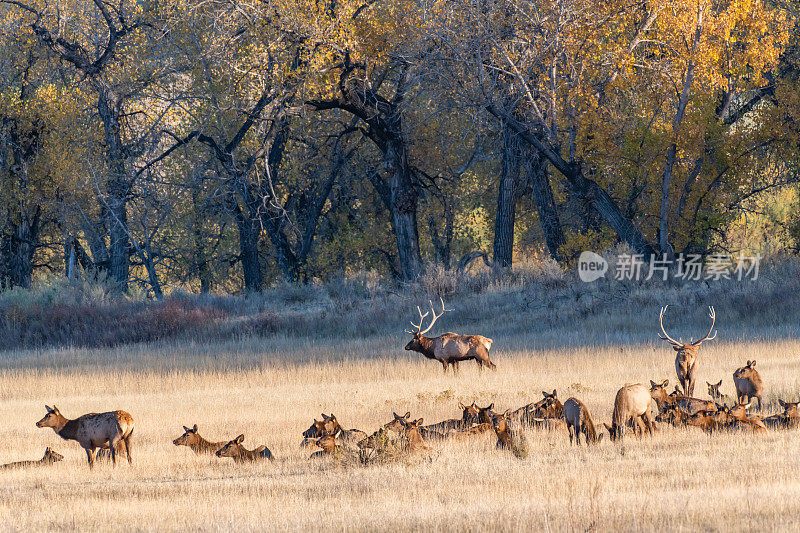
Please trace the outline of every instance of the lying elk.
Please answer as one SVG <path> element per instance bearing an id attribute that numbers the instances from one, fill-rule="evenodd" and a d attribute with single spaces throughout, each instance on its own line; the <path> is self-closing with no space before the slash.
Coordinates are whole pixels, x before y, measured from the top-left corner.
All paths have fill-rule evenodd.
<path id="1" fill-rule="evenodd" d="M 175 446 L 187 446 L 196 454 L 213 454 L 224 446 L 229 441 L 210 442 L 199 435 L 197 423 L 191 428 L 184 426 L 184 434 L 172 441 Z"/>
<path id="2" fill-rule="evenodd" d="M 322 437 L 331 435 L 336 437 L 342 444 L 354 446 L 359 442 L 368 437 L 365 432 L 355 429 L 351 429 L 347 430 L 341 427 L 334 414 L 328 415 L 322 412 L 322 420 L 318 422 L 315 418 L 312 424 L 307 430 L 302 433 L 304 440 L 301 447 L 311 443 L 316 444 L 316 440 Z"/>
<path id="3" fill-rule="evenodd" d="M 2 465 L 0 465 L 0 469 L 9 469 L 33 467 L 49 465 L 63 460 L 63 456 L 59 453 L 55 452 L 49 447 L 47 447 L 42 458 L 39 460 L 31 460 L 14 462 Z"/>
<path id="4" fill-rule="evenodd" d="M 800 412 L 798 412 L 798 405 L 800 402 L 786 402 L 780 399 L 779 398 L 779 403 L 784 410 L 784 413 L 773 415 L 763 419 L 763 421 L 769 428 L 776 429 L 792 429 L 800 426 Z"/>
<path id="5" fill-rule="evenodd" d="M 494 370 L 496 366 L 488 356 L 493 340 L 479 335 L 461 335 L 449 332 L 437 337 L 427 337 L 423 335 L 431 329 L 438 318 L 451 309 L 445 309 L 443 300 L 439 298 L 442 304 L 442 311 L 437 314 L 431 301 L 432 320 L 423 331 L 422 325 L 429 312 L 424 313 L 417 307 L 420 318 L 419 324 L 411 323 L 415 331 L 405 330 L 414 337 L 405 347 L 405 350 L 411 350 L 421 353 L 427 358 L 438 360 L 442 365 L 445 373 L 449 364 L 453 365 L 454 373 L 458 371 L 459 361 L 475 359 L 481 369 L 486 366 Z"/>
<path id="6" fill-rule="evenodd" d="M 681 394 L 673 395 L 666 392 L 669 380 L 665 380 L 661 383 L 656 383 L 650 380 L 650 393 L 652 398 L 656 401 L 661 414 L 671 407 L 675 407 L 680 409 L 690 415 L 694 414 L 701 411 L 717 411 L 716 402 L 688 397 Z"/>
<path id="7" fill-rule="evenodd" d="M 753 398 L 757 398 L 759 411 L 762 407 L 762 401 L 763 383 L 759 373 L 755 368 L 756 360 L 750 361 L 748 360 L 746 366 L 740 368 L 735 371 L 733 375 L 736 390 L 737 400 L 739 403 L 748 402 Z"/>
<path id="8" fill-rule="evenodd" d="M 255 462 L 263 459 L 274 460 L 274 456 L 266 445 L 262 445 L 252 450 L 247 450 L 242 444 L 244 437 L 244 433 L 237 437 L 226 444 L 214 453 L 218 457 L 232 457 L 235 463 Z"/>
<path id="9" fill-rule="evenodd" d="M 517 458 L 522 459 L 528 456 L 528 451 L 527 440 L 524 434 L 517 429 L 509 419 L 510 409 L 501 414 L 492 414 L 492 426 L 497 437 L 497 441 L 496 445 L 497 449 L 510 450 Z"/>
<path id="10" fill-rule="evenodd" d="M 134 428 L 134 421 L 130 414 L 120 410 L 102 413 L 91 413 L 72 420 L 68 419 L 61 414 L 56 406 L 50 407 L 46 405 L 47 414 L 35 425 L 41 428 L 50 427 L 63 439 L 76 441 L 85 449 L 90 468 L 93 468 L 95 460 L 95 450 L 99 448 L 106 448 L 110 450 L 112 462 L 116 465 L 116 450 L 124 448 L 129 462 L 132 466 L 131 447 L 131 441 Z"/>
<path id="11" fill-rule="evenodd" d="M 664 306 L 660 312 L 659 319 L 661 330 L 664 336 L 659 336 L 661 339 L 670 342 L 677 353 L 675 361 L 676 373 L 683 389 L 684 394 L 689 397 L 693 396 L 695 381 L 697 354 L 699 346 L 706 340 L 713 340 L 716 336 L 716 332 L 711 336 L 715 322 L 715 312 L 713 307 L 709 305 L 709 316 L 712 320 L 710 328 L 706 336 L 697 341 L 685 343 L 677 341 L 670 337 L 666 332 L 663 325 L 663 318 L 668 306 Z"/>

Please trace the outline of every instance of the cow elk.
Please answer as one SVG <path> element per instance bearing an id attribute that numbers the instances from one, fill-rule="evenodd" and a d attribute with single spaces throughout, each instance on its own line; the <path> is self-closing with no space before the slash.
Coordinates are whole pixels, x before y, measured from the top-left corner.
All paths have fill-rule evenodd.
<path id="1" fill-rule="evenodd" d="M 663 325 L 663 318 L 668 306 L 664 306 L 660 312 L 659 319 L 661 330 L 664 336 L 659 336 L 661 339 L 670 342 L 677 353 L 675 361 L 676 372 L 684 393 L 688 398 L 693 396 L 695 383 L 697 355 L 699 346 L 707 340 L 712 340 L 716 338 L 716 331 L 712 337 L 712 334 L 715 322 L 715 312 L 713 307 L 709 306 L 709 316 L 712 321 L 708 332 L 702 339 L 692 342 L 692 340 L 686 343 L 677 341 L 670 337 L 666 332 Z"/>
<path id="2" fill-rule="evenodd" d="M 762 404 L 763 382 L 758 372 L 755 368 L 756 360 L 750 361 L 748 360 L 746 366 L 737 369 L 734 373 L 733 378 L 736 389 L 737 401 L 741 403 L 748 402 L 753 398 L 758 398 L 758 409 L 761 410 Z"/>
<path id="3" fill-rule="evenodd" d="M 132 466 L 131 447 L 132 434 L 134 429 L 134 421 L 130 414 L 120 410 L 102 413 L 91 413 L 72 420 L 65 418 L 54 404 L 53 408 L 46 406 L 47 414 L 35 425 L 40 428 L 51 427 L 63 440 L 76 440 L 86 452 L 90 468 L 94 468 L 95 458 L 95 451 L 99 448 L 106 448 L 110 450 L 112 462 L 116 466 L 116 450 L 124 447 L 129 462 Z"/>
<path id="4" fill-rule="evenodd" d="M 2 465 L 0 465 L 0 469 L 6 470 L 9 469 L 23 468 L 43 466 L 49 465 L 63 460 L 63 456 L 59 453 L 55 452 L 49 447 L 47 447 L 42 458 L 39 460 L 31 460 L 14 462 Z"/>
<path id="5" fill-rule="evenodd" d="M 343 429 L 332 412 L 329 416 L 322 412 L 322 420 L 318 421 L 314 419 L 312 425 L 301 434 L 306 439 L 301 443 L 301 447 L 310 444 L 316 444 L 316 440 L 324 436 L 333 435 L 343 444 L 353 447 L 359 442 L 368 436 L 365 432 L 355 429 Z"/>
<path id="6" fill-rule="evenodd" d="M 186 446 L 192 450 L 195 454 L 204 454 L 213 455 L 229 441 L 212 442 L 208 441 L 199 435 L 197 423 L 191 429 L 183 425 L 184 433 L 179 437 L 173 440 L 174 446 Z"/>
<path id="7" fill-rule="evenodd" d="M 232 457 L 235 463 L 255 462 L 267 459 L 273 462 L 274 456 L 265 444 L 260 446 L 252 450 L 247 450 L 242 444 L 245 434 L 241 434 L 234 439 L 230 441 L 214 453 L 218 457 Z"/>
<path id="8" fill-rule="evenodd" d="M 708 392 L 709 395 L 716 404 L 725 404 L 729 400 L 728 396 L 720 392 L 720 388 L 722 384 L 722 379 L 720 381 L 714 384 L 707 382 Z"/>
<path id="9" fill-rule="evenodd" d="M 423 331 L 422 327 L 424 319 L 428 316 L 429 312 L 423 313 L 418 305 L 417 307 L 420 317 L 419 324 L 411 323 L 415 330 L 405 330 L 414 337 L 405 347 L 405 350 L 411 350 L 421 353 L 427 358 L 438 360 L 446 373 L 448 365 L 453 365 L 454 374 L 458 371 L 459 362 L 475 359 L 481 370 L 485 365 L 495 371 L 496 367 L 488 356 L 493 340 L 479 335 L 461 335 L 449 332 L 437 337 L 426 337 L 425 334 L 431 329 L 438 318 L 451 309 L 445 309 L 443 300 L 441 298 L 442 311 L 437 314 L 431 301 L 432 320 Z"/>
<path id="10" fill-rule="evenodd" d="M 703 411 L 715 411 L 717 408 L 715 403 L 711 401 L 688 397 L 681 394 L 667 394 L 666 389 L 669 380 L 665 380 L 661 383 L 656 383 L 651 380 L 650 395 L 656 401 L 660 414 L 673 406 L 690 415 Z"/>
<path id="11" fill-rule="evenodd" d="M 608 430 L 612 441 L 622 440 L 625 426 L 630 419 L 640 418 L 644 423 L 646 429 L 652 436 L 652 423 L 650 419 L 650 413 L 652 402 L 652 398 L 648 389 L 643 384 L 635 384 L 633 385 L 626 385 L 619 390 L 615 398 L 614 408 L 612 418 L 612 426 L 605 425 L 606 429 Z"/>
<path id="12" fill-rule="evenodd" d="M 492 426 L 497 437 L 497 448 L 511 451 L 516 457 L 521 459 L 527 457 L 528 453 L 527 441 L 525 437 L 513 424 L 509 419 L 510 409 L 501 414 L 494 414 L 492 417 Z"/>
<path id="13" fill-rule="evenodd" d="M 784 410 L 783 413 L 774 415 L 763 419 L 763 421 L 769 428 L 776 429 L 793 429 L 800 426 L 800 412 L 798 412 L 798 405 L 800 402 L 786 402 L 779 399 L 779 403 Z"/>
<path id="14" fill-rule="evenodd" d="M 570 443 L 572 445 L 574 435 L 576 444 L 580 446 L 580 436 L 583 432 L 587 446 L 593 444 L 598 444 L 602 439 L 602 434 L 598 435 L 589 411 L 581 401 L 573 397 L 567 400 L 563 406 L 563 411 L 569 433 Z"/>

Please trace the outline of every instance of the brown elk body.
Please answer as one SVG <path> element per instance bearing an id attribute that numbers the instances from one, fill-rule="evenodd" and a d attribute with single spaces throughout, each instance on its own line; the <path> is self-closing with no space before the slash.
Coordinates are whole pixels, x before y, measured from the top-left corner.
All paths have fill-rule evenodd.
<path id="1" fill-rule="evenodd" d="M 737 369 L 733 374 L 733 378 L 736 389 L 737 399 L 738 402 L 748 402 L 753 398 L 757 398 L 759 411 L 761 410 L 762 404 L 763 383 L 759 373 L 755 368 L 756 360 L 750 361 L 748 360 L 746 366 Z"/>
<path id="2" fill-rule="evenodd" d="M 651 381 L 650 394 L 657 404 L 660 412 L 663 412 L 671 407 L 675 407 L 680 409 L 686 413 L 692 415 L 701 411 L 714 411 L 717 409 L 716 404 L 712 401 L 704 400 L 696 398 L 691 398 L 681 394 L 669 394 L 665 391 L 668 384 L 668 379 L 659 384 Z"/>
<path id="3" fill-rule="evenodd" d="M 428 439 L 442 439 L 448 431 L 464 429 L 478 422 L 478 418 L 479 414 L 478 409 L 474 402 L 470 405 L 465 405 L 459 401 L 459 407 L 462 411 L 462 419 L 449 419 L 433 424 L 421 427 L 419 429 L 423 438 Z"/>
<path id="4" fill-rule="evenodd" d="M 247 450 L 242 444 L 245 435 L 241 434 L 234 439 L 230 441 L 214 453 L 218 457 L 229 457 L 233 459 L 235 463 L 239 463 L 254 462 L 264 460 L 274 461 L 274 456 L 265 444 L 258 447 L 253 450 Z"/>
<path id="5" fill-rule="evenodd" d="M 569 434 L 570 442 L 572 445 L 574 435 L 576 444 L 580 446 L 580 435 L 583 433 L 587 445 L 599 443 L 602 439 L 602 434 L 598 435 L 589 411 L 587 407 L 578 399 L 571 397 L 563 404 L 563 412 Z"/>
<path id="6" fill-rule="evenodd" d="M 14 462 L 0 465 L 0 469 L 10 469 L 34 467 L 49 465 L 59 461 L 63 460 L 63 456 L 60 454 L 54 451 L 49 447 L 47 447 L 42 458 L 39 460 L 31 460 Z"/>
<path id="7" fill-rule="evenodd" d="M 493 342 L 492 339 L 478 335 L 462 335 L 449 332 L 437 337 L 427 337 L 423 335 L 430 330 L 438 318 L 445 312 L 450 310 L 445 309 L 442 300 L 442 312 L 437 314 L 431 305 L 431 310 L 433 314 L 432 320 L 426 329 L 422 330 L 422 323 L 429 313 L 423 313 L 418 306 L 420 318 L 419 324 L 411 323 L 416 329 L 415 331 L 405 331 L 414 336 L 409 343 L 405 346 L 405 350 L 418 352 L 430 359 L 438 360 L 446 373 L 448 365 L 453 365 L 454 372 L 458 372 L 458 365 L 460 361 L 475 359 L 481 369 L 486 366 L 494 370 L 497 366 L 489 359 L 489 351 Z"/>
<path id="8" fill-rule="evenodd" d="M 214 454 L 229 441 L 210 442 L 199 435 L 197 423 L 191 428 L 184 426 L 184 433 L 179 437 L 173 440 L 174 446 L 186 446 L 192 450 L 195 454 Z"/>
<path id="9" fill-rule="evenodd" d="M 627 385 L 621 388 L 616 395 L 615 400 L 611 426 L 605 425 L 610 434 L 612 441 L 623 438 L 624 431 L 624 427 L 629 420 L 633 418 L 639 418 L 643 421 L 648 433 L 652 434 L 652 423 L 650 419 L 650 413 L 652 402 L 652 398 L 648 389 L 643 384 L 635 384 L 633 385 Z"/>
<path id="10" fill-rule="evenodd" d="M 411 453 L 430 450 L 426 443 L 419 429 L 422 425 L 423 419 L 421 418 L 414 421 L 406 422 L 404 429 L 404 451 Z"/>
<path id="11" fill-rule="evenodd" d="M 685 343 L 677 341 L 670 337 L 666 332 L 663 325 L 663 318 L 668 306 L 664 306 L 660 312 L 659 319 L 661 330 L 664 336 L 660 336 L 661 339 L 670 342 L 676 352 L 675 366 L 678 379 L 682 386 L 684 395 L 688 397 L 693 397 L 696 375 L 696 367 L 698 348 L 704 341 L 716 339 L 716 331 L 712 337 L 712 334 L 715 322 L 715 313 L 713 307 L 709 306 L 709 316 L 712 320 L 711 326 L 706 336 L 697 341 Z"/>
<path id="12" fill-rule="evenodd" d="M 301 434 L 305 439 L 301 445 L 316 444 L 316 440 L 324 436 L 333 435 L 344 445 L 353 447 L 368 436 L 365 432 L 355 429 L 343 429 L 333 413 L 329 416 L 322 412 L 322 420 L 318 421 L 314 419 L 312 425 Z"/>
<path id="13" fill-rule="evenodd" d="M 62 438 L 66 440 L 75 440 L 86 452 L 89 465 L 92 469 L 95 461 L 95 451 L 99 448 L 109 448 L 112 461 L 116 466 L 116 450 L 124 448 L 130 465 L 132 464 L 131 447 L 132 434 L 134 429 L 134 421 L 130 414 L 120 410 L 102 413 L 91 413 L 72 420 L 68 419 L 61 414 L 56 406 L 50 407 L 46 405 L 47 413 L 41 420 L 36 423 L 37 427 L 50 427 Z"/>
<path id="14" fill-rule="evenodd" d="M 800 412 L 798 412 L 798 405 L 800 402 L 786 402 L 779 399 L 779 403 L 784 409 L 784 413 L 774 415 L 763 419 L 763 421 L 767 427 L 774 429 L 791 429 L 800 427 Z"/>
<path id="15" fill-rule="evenodd" d="M 766 425 L 759 416 L 753 415 L 748 415 L 747 410 L 750 406 L 750 403 L 739 402 L 727 410 L 728 417 L 730 422 L 729 427 L 733 429 L 750 430 L 758 433 L 762 433 L 766 432 Z"/>
<path id="16" fill-rule="evenodd" d="M 451 430 L 446 435 L 446 439 L 461 440 L 468 439 L 477 435 L 481 435 L 493 429 L 493 423 L 480 423 L 464 430 Z"/>

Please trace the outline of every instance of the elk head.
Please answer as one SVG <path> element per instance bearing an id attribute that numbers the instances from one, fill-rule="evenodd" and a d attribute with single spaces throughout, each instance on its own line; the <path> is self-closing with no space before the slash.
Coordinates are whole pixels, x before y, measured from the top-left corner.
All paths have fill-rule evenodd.
<path id="1" fill-rule="evenodd" d="M 173 444 L 177 446 L 183 445 L 190 446 L 197 443 L 199 439 L 197 434 L 198 428 L 197 424 L 196 424 L 191 428 L 184 426 L 183 427 L 185 431 L 184 434 L 174 440 Z"/>
<path id="2" fill-rule="evenodd" d="M 719 390 L 722 384 L 722 379 L 718 383 L 714 384 L 707 382 L 708 392 L 709 395 L 714 401 L 724 399 L 724 396 Z"/>
<path id="3" fill-rule="evenodd" d="M 437 314 L 434 308 L 432 301 L 428 300 L 432 311 L 423 313 L 418 305 L 417 309 L 420 317 L 419 324 L 415 324 L 413 321 L 409 321 L 416 330 L 405 330 L 405 332 L 411 334 L 413 337 L 411 341 L 405 346 L 405 350 L 411 350 L 419 352 L 423 352 L 427 347 L 423 346 L 422 339 L 424 338 L 424 334 L 428 332 L 439 318 L 446 312 L 454 310 L 452 309 L 446 309 L 442 298 L 440 298 L 442 308 L 441 312 Z M 422 329 L 423 321 L 432 312 L 432 319 L 428 325 L 424 330 Z"/>
<path id="4" fill-rule="evenodd" d="M 52 463 L 57 462 L 63 460 L 63 455 L 60 454 L 54 451 L 49 447 L 47 447 L 44 454 L 43 461 L 45 462 Z"/>
<path id="5" fill-rule="evenodd" d="M 36 427 L 42 428 L 49 427 L 53 428 L 57 431 L 63 427 L 67 420 L 59 411 L 55 405 L 52 407 L 45 405 L 47 412 L 45 416 L 41 420 L 36 423 Z"/>
<path id="6" fill-rule="evenodd" d="M 779 403 L 784 410 L 784 416 L 789 417 L 800 417 L 800 413 L 798 413 L 798 405 L 800 402 L 786 402 L 779 399 Z"/>
<path id="7" fill-rule="evenodd" d="M 751 378 L 755 370 L 756 360 L 748 360 L 746 366 L 740 368 L 735 371 L 733 377 L 739 379 L 744 379 Z"/>
<path id="8" fill-rule="evenodd" d="M 245 435 L 241 434 L 233 440 L 229 442 L 219 450 L 215 453 L 219 457 L 234 457 L 238 456 L 241 452 L 242 447 L 242 443 Z"/>
<path id="9" fill-rule="evenodd" d="M 494 403 L 492 403 L 485 407 L 478 407 L 478 423 L 491 423 L 493 418 L 494 414 L 492 410 L 494 407 Z"/>
<path id="10" fill-rule="evenodd" d="M 331 453 L 336 449 L 337 443 L 336 438 L 332 435 L 326 435 L 316 440 L 315 444 L 326 452 Z"/>
<path id="11" fill-rule="evenodd" d="M 462 421 L 466 424 L 473 424 L 478 423 L 478 408 L 474 402 L 470 405 L 465 405 L 459 401 L 459 407 L 462 411 Z"/>

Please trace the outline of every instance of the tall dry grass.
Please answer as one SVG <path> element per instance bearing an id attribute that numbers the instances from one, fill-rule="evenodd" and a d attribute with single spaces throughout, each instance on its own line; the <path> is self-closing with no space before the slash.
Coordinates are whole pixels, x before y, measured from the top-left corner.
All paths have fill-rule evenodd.
<path id="1" fill-rule="evenodd" d="M 0 473 L 0 511 L 4 528 L 16 530 L 186 530 L 398 529 L 676 530 L 794 529 L 800 520 L 798 431 L 771 432 L 764 437 L 742 434 L 708 436 L 698 431 L 663 428 L 654 438 L 626 438 L 622 446 L 605 441 L 594 449 L 569 447 L 567 434 L 528 433 L 530 456 L 522 461 L 497 449 L 489 434 L 470 442 L 435 445 L 440 453 L 431 459 L 412 459 L 381 466 L 342 468 L 326 463 L 310 463 L 298 446 L 301 433 L 320 412 L 334 412 L 345 426 L 371 431 L 390 419 L 392 411 L 407 411 L 430 422 L 458 415 L 457 401 L 494 402 L 498 409 L 519 406 L 542 397 L 540 391 L 557 388 L 563 401 L 572 394 L 585 402 L 598 422 L 609 421 L 614 394 L 621 384 L 674 377 L 673 352 L 667 345 L 631 345 L 543 350 L 509 349 L 497 356 L 498 372 L 479 372 L 473 364 L 462 365 L 461 376 L 445 375 L 430 361 L 404 356 L 387 340 L 375 357 L 330 358 L 329 362 L 288 363 L 272 365 L 270 347 L 263 347 L 260 364 L 205 370 L 205 355 L 175 371 L 120 360 L 111 352 L 91 352 L 96 364 L 6 369 L 0 376 L 0 462 L 39 457 L 47 445 L 65 455 L 65 460 L 51 468 Z M 756 358 L 766 385 L 765 410 L 774 409 L 778 398 L 795 398 L 800 392 L 800 343 L 794 339 L 750 342 L 710 342 L 701 349 L 698 390 L 704 391 L 704 381 L 724 379 L 723 391 L 732 394 L 732 370 L 743 360 Z M 136 418 L 134 468 L 101 466 L 90 472 L 81 448 L 33 425 L 44 413 L 43 403 L 56 404 L 67 416 L 122 407 Z M 248 447 L 266 443 L 279 459 L 274 463 L 238 466 L 229 461 L 196 455 L 171 443 L 185 425 L 199 424 L 201 434 L 214 441 L 245 433 Z M 174 347 L 149 348 L 151 360 L 178 358 Z M 143 351 L 128 356 L 139 360 Z"/>

